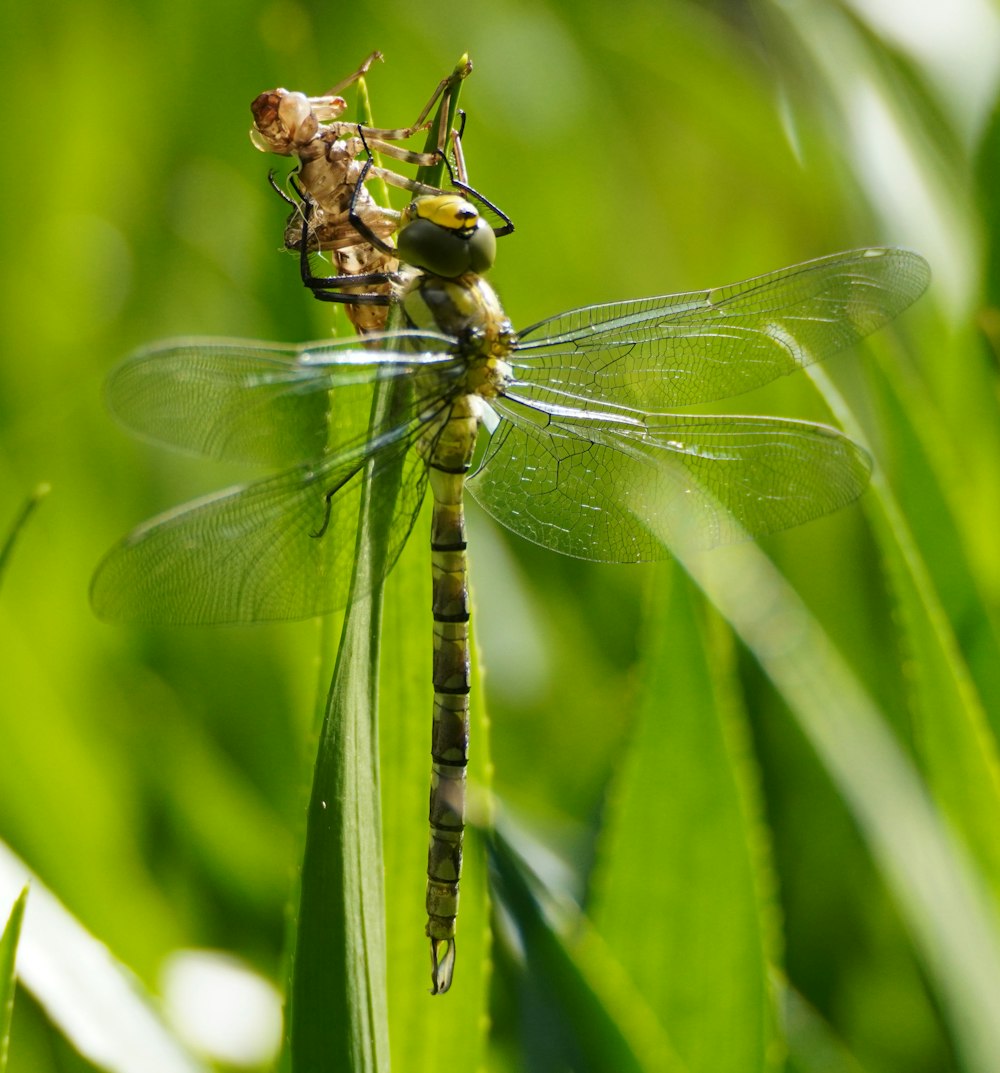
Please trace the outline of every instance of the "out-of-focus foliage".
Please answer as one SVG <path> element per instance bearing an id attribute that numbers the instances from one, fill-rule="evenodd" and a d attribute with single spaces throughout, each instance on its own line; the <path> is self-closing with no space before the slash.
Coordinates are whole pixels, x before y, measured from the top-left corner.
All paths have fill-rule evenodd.
<path id="1" fill-rule="evenodd" d="M 97 623 L 87 605 L 87 582 L 103 550 L 139 520 L 243 475 L 129 440 L 102 409 L 102 377 L 134 345 L 172 335 L 210 334 L 293 341 L 344 330 L 340 312 L 310 299 L 280 248 L 285 213 L 247 136 L 250 99 L 274 85 L 320 93 L 377 47 L 387 58 L 367 79 L 376 121 L 392 127 L 412 121 L 435 83 L 467 49 L 476 67 L 463 91 L 471 180 L 515 219 L 516 235 L 502 240 L 493 279 L 516 326 L 585 303 L 720 284 L 853 245 L 900 244 L 922 251 L 935 271 L 931 292 L 899 324 L 825 370 L 875 455 L 878 485 L 859 506 L 768 541 L 765 549 L 804 602 L 763 633 L 720 602 L 742 631 L 736 639 L 680 571 L 588 566 L 523 545 L 475 515 L 470 545 L 493 772 L 507 844 L 496 864 L 509 904 L 495 920 L 488 1010 L 428 997 L 421 913 L 427 776 L 383 788 L 391 1045 L 396 1069 L 430 1069 L 450 1041 L 457 1069 L 674 1069 L 702 1073 L 776 1069 L 927 1073 L 1000 1068 L 980 1015 L 956 995 L 997 996 L 991 913 L 948 919 L 1000 890 L 997 769 L 1000 432 L 998 281 L 1000 18 L 984 0 L 907 5 L 867 0 L 757 4 L 498 2 L 479 12 L 463 4 L 81 2 L 3 6 L 0 43 L 7 96 L 0 220 L 0 533 L 39 481 L 52 486 L 6 564 L 0 595 L 0 838 L 150 992 L 160 994 L 167 957 L 184 948 L 224 949 L 283 987 L 286 906 L 300 849 L 314 748 L 320 630 L 311 623 L 240 630 L 126 629 Z M 402 748 L 427 753 L 430 704 L 425 535 L 418 531 L 400 577 L 388 583 L 382 724 L 391 766 Z M 18 993 L 8 1069 L 16 1073 L 92 1068 L 63 1036 L 43 976 Z M 826 419 L 830 416 L 803 375 L 734 402 L 734 410 Z M 456 986 L 481 986 L 491 945 L 474 915 L 460 934 Z M 925 870 L 948 845 L 940 814 L 958 843 L 959 879 Z M 867 738 L 869 723 L 817 719 L 870 712 L 888 736 Z M 844 675 L 808 676 L 832 645 Z M 481 853 L 469 859 L 469 896 L 487 882 Z M 35 941 L 30 903 L 19 956 Z M 460 1008 L 461 1024 L 426 1026 Z M 976 934 L 982 957 L 963 954 Z"/>

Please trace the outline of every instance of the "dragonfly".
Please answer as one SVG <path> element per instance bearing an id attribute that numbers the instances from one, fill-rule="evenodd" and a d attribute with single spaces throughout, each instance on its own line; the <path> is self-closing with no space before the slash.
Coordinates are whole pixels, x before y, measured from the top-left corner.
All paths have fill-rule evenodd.
<path id="1" fill-rule="evenodd" d="M 844 251 L 729 285 L 691 292 L 596 304 L 563 312 L 516 332 L 484 273 L 495 260 L 496 236 L 473 202 L 451 193 L 417 197 L 404 212 L 396 246 L 410 273 L 396 296 L 404 326 L 373 335 L 295 345 L 214 339 L 160 342 L 129 357 L 110 374 L 107 398 L 122 423 L 150 440 L 210 457 L 270 467 L 272 474 L 169 511 L 138 527 L 106 555 L 92 582 L 92 605 L 104 619 L 142 623 L 215 624 L 300 619 L 341 609 L 348 600 L 365 473 L 371 465 L 397 468 L 398 489 L 390 505 L 382 573 L 388 573 L 409 536 L 429 486 L 431 494 L 432 617 L 434 630 L 432 768 L 426 908 L 433 994 L 447 992 L 453 978 L 465 808 L 469 721 L 469 599 L 464 490 L 501 524 L 529 541 L 583 560 L 634 564 L 666 558 L 673 537 L 708 547 L 784 530 L 841 508 L 862 494 L 872 465 L 864 449 L 831 426 L 792 419 L 676 412 L 749 391 L 849 347 L 902 312 L 926 290 L 930 269 L 918 253 L 885 247 Z M 318 298 L 329 299 L 344 282 L 312 277 L 303 254 L 302 277 Z M 388 384 L 395 400 L 373 424 L 373 400 Z M 486 442 L 477 466 L 472 465 L 481 430 Z"/>
<path id="2" fill-rule="evenodd" d="M 250 105 L 254 123 L 250 133 L 253 144 L 262 151 L 295 158 L 299 161 L 291 185 L 300 200 L 290 198 L 271 180 L 276 190 L 292 207 L 284 237 L 287 250 L 299 251 L 304 241 L 306 253 L 329 252 L 340 276 L 361 277 L 343 286 L 347 315 L 358 332 L 383 330 L 387 317 L 386 302 L 372 300 L 368 295 L 390 296 L 399 262 L 390 244 L 400 222 L 400 212 L 377 202 L 360 178 L 363 169 L 366 180 L 375 178 L 417 196 L 444 192 L 388 168 L 372 166 L 372 149 L 398 161 L 426 168 L 444 158 L 461 182 L 465 177 L 465 164 L 461 149 L 461 132 L 447 130 L 448 103 L 455 88 L 472 70 L 471 62 L 464 56 L 452 74 L 441 80 L 412 125 L 400 128 L 376 128 L 342 120 L 348 104 L 341 92 L 364 77 L 382 53 L 371 53 L 356 70 L 319 97 L 278 87 L 260 94 Z M 443 100 L 437 116 L 433 151 L 416 152 L 391 143 L 409 139 L 433 125 L 427 118 L 437 101 Z M 360 235 L 353 220 L 362 219 L 366 235 L 375 233 L 381 242 L 377 248 Z M 307 197 L 310 208 L 308 227 L 303 227 L 302 199 Z"/>

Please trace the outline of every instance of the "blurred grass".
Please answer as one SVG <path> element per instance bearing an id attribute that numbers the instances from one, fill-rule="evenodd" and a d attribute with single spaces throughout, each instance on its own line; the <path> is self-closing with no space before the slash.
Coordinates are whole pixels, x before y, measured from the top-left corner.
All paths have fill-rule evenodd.
<path id="1" fill-rule="evenodd" d="M 997 28 L 992 9 L 937 0 L 895 25 L 883 6 L 773 5 L 498 3 L 474 20 L 461 5 L 186 4 L 85 2 L 3 7 L 0 36 L 12 120 L 5 142 L 0 389 L 0 498 L 7 518 L 41 480 L 53 491 L 22 537 L 0 590 L 0 835 L 80 920 L 155 991 L 164 957 L 181 946 L 226 948 L 280 980 L 284 909 L 299 844 L 312 749 L 318 631 L 313 623 L 242 631 L 122 630 L 98 625 L 85 603 L 88 577 L 104 548 L 136 522 L 233 476 L 129 441 L 102 411 L 100 380 L 127 349 L 160 336 L 200 333 L 291 340 L 327 335 L 333 315 L 298 287 L 294 262 L 278 254 L 284 213 L 246 136 L 251 98 L 275 84 L 319 93 L 377 46 L 388 58 L 368 79 L 379 122 L 411 122 L 433 82 L 467 48 L 477 66 L 463 92 L 472 181 L 516 220 L 493 277 L 516 326 L 582 303 L 717 284 L 849 246 L 891 241 L 923 251 L 936 273 L 931 293 L 894 329 L 827 369 L 861 425 L 913 545 L 888 559 L 886 536 L 856 508 L 768 541 L 767 549 L 878 708 L 931 803 L 945 812 L 973 869 L 995 884 L 996 841 L 972 794 L 995 780 L 1000 437 L 997 358 L 976 327 L 997 300 Z M 757 665 L 670 572 L 585 566 L 506 540 L 478 519 L 471 550 L 496 790 L 526 836 L 517 844 L 566 921 L 577 898 L 616 939 L 584 965 L 614 963 L 690 1070 L 718 1070 L 726 1040 L 706 1034 L 727 1009 L 737 1009 L 727 1031 L 747 1070 L 779 1066 L 784 1030 L 765 971 L 775 963 L 840 1048 L 872 1073 L 977 1069 L 916 950 L 883 858 L 866 847 L 850 805 Z M 485 1046 L 483 854 L 468 854 L 456 986 L 471 988 L 468 1004 L 427 997 L 421 915 L 430 698 L 425 543 L 419 530 L 387 597 L 382 729 L 394 783 L 382 786 L 387 891 L 414 919 L 388 921 L 391 1040 L 397 1069 L 423 1069 L 431 1042 L 462 1035 L 461 1069 L 552 1069 L 511 923 L 500 917 Z M 9 1070 L 80 1069 L 37 1006 L 18 997 Z M 823 407 L 802 376 L 735 403 L 734 409 L 822 418 Z M 667 831 L 669 852 L 625 873 L 622 838 Z M 559 1029 L 568 1068 L 586 1068 L 572 1016 Z M 629 911 L 640 891 L 664 900 L 648 925 Z M 386 697 L 386 683 L 406 678 L 418 700 Z M 820 1069 L 797 1035 L 792 1068 Z"/>

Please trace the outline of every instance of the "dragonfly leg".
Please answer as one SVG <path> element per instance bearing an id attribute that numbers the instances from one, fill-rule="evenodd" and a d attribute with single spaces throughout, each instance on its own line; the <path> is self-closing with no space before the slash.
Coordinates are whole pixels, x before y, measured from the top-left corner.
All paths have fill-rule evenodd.
<path id="1" fill-rule="evenodd" d="M 446 154 L 441 153 L 440 158 L 443 162 L 448 172 L 451 185 L 460 190 L 471 200 L 479 205 L 484 206 L 497 216 L 503 223 L 499 226 L 493 226 L 494 234 L 498 237 L 502 237 L 514 232 L 515 228 L 512 220 L 507 214 L 473 187 L 466 182 L 463 177 L 457 176 Z M 464 158 L 461 154 L 460 132 L 456 137 L 456 157 L 460 167 L 460 176 L 464 171 Z M 464 132 L 464 112 L 461 127 Z"/>
<path id="2" fill-rule="evenodd" d="M 342 79 L 325 92 L 324 97 L 331 97 L 339 94 L 361 79 L 369 70 L 373 64 L 384 59 L 383 55 L 380 51 L 375 50 L 365 58 L 356 70 Z"/>
<path id="3" fill-rule="evenodd" d="M 312 198 L 298 187 L 293 177 L 290 181 L 294 190 L 301 199 L 301 205 L 297 206 L 302 212 L 302 224 L 299 248 L 300 274 L 303 283 L 318 300 L 360 305 L 390 305 L 393 301 L 392 295 L 376 293 L 340 293 L 342 288 L 376 285 L 395 282 L 395 277 L 392 273 L 380 272 L 320 277 L 313 274 L 309 258 L 309 223 L 315 203 Z M 282 196 L 289 200 L 279 189 Z"/>
<path id="4" fill-rule="evenodd" d="M 358 210 L 358 201 L 365 182 L 374 165 L 374 157 L 366 139 L 363 127 L 358 125 L 357 132 L 367 156 L 366 160 L 356 182 L 349 206 L 348 217 L 352 227 L 367 241 L 377 249 L 384 253 L 395 256 L 396 252 L 395 248 L 386 242 L 371 229 L 363 219 Z"/>
<path id="5" fill-rule="evenodd" d="M 320 539 L 325 535 L 330 523 L 332 511 L 332 499 L 339 487 L 334 489 L 324 495 L 325 505 L 324 519 L 318 529 L 310 534 L 313 539 Z"/>

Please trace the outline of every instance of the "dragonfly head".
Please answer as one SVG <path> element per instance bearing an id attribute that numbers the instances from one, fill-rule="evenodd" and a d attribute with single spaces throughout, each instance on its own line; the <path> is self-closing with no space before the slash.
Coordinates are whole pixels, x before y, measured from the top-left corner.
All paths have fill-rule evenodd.
<path id="1" fill-rule="evenodd" d="M 281 155 L 291 155 L 307 143 L 317 134 L 319 126 L 311 101 L 304 94 L 278 88 L 259 95 L 250 105 L 255 123 L 250 132 L 251 140 L 256 148 L 263 152 L 271 152 Z"/>
<path id="2" fill-rule="evenodd" d="M 454 279 L 468 272 L 481 273 L 490 268 L 495 261 L 496 237 L 493 230 L 481 216 L 473 203 L 456 194 L 418 196 L 404 211 L 396 247 L 401 259 L 412 266 L 445 278 Z"/>

